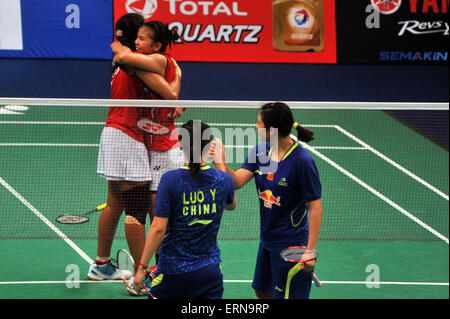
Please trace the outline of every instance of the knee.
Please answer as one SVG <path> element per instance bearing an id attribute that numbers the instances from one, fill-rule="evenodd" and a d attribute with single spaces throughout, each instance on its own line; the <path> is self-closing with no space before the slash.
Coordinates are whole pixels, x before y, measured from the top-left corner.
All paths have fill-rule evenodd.
<path id="1" fill-rule="evenodd" d="M 150 207 L 150 192 L 147 184 L 143 186 L 137 187 L 125 192 L 125 205 L 126 223 L 131 224 L 146 224 L 146 217 Z"/>

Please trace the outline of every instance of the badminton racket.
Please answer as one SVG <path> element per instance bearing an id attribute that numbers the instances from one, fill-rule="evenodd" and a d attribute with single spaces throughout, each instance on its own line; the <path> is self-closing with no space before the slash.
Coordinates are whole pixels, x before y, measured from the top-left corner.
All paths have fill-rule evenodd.
<path id="1" fill-rule="evenodd" d="M 62 224 L 81 224 L 89 221 L 89 217 L 86 215 L 103 210 L 106 206 L 106 202 L 105 204 L 100 205 L 93 209 L 89 211 L 82 214 L 65 214 L 61 215 L 56 218 L 56 221 Z"/>
<path id="2" fill-rule="evenodd" d="M 282 259 L 288 262 L 296 263 L 300 263 L 302 268 L 304 263 L 310 261 L 314 260 L 318 257 L 318 253 L 315 249 L 311 249 L 303 246 L 291 246 L 281 251 L 280 255 Z M 314 272 L 310 272 L 311 279 L 317 287 L 323 286 L 319 279 Z"/>

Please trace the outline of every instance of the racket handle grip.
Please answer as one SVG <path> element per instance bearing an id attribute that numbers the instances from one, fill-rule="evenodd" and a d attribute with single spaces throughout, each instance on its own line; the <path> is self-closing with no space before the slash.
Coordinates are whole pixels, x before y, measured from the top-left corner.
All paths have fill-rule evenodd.
<path id="1" fill-rule="evenodd" d="M 311 278 L 314 283 L 317 288 L 318 286 L 318 288 L 322 286 L 322 283 L 321 282 L 314 272 L 309 273 L 311 274 Z"/>
<path id="2" fill-rule="evenodd" d="M 106 203 L 103 204 L 96 207 L 97 212 L 98 211 L 102 210 L 106 207 Z"/>

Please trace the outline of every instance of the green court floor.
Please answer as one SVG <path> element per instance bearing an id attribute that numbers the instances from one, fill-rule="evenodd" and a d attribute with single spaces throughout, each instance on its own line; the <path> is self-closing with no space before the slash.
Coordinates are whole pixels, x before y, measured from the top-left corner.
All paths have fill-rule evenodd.
<path id="1" fill-rule="evenodd" d="M 315 132 L 315 141 L 304 146 L 313 157 L 320 172 L 323 189 L 324 218 L 319 243 L 319 255 L 316 272 L 324 286 L 312 288 L 311 299 L 449 299 L 448 152 L 380 110 L 294 110 L 296 120 Z M 108 109 L 81 107 L 31 107 L 16 114 L 0 114 L 0 249 L 2 256 L 0 263 L 0 299 L 129 299 L 122 282 L 89 282 L 86 276 L 90 261 L 96 257 L 96 229 L 99 213 L 93 214 L 90 222 L 82 225 L 61 225 L 54 220 L 60 214 L 87 211 L 106 201 L 106 182 L 95 174 L 99 139 Z M 225 213 L 219 235 L 219 244 L 222 254 L 226 299 L 250 299 L 254 297 L 251 284 L 258 245 L 259 219 L 257 194 L 253 182 L 238 191 L 238 209 Z M 188 109 L 178 123 L 190 119 L 201 119 L 216 128 L 215 136 L 222 138 L 233 167 L 239 167 L 251 147 L 258 142 L 254 127 L 257 115 L 257 109 L 212 109 Z M 113 249 L 127 248 L 123 230 L 119 227 Z"/>

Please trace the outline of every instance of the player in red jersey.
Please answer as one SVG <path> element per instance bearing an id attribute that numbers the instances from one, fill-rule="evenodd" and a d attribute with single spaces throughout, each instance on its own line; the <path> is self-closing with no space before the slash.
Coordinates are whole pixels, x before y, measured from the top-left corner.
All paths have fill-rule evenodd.
<path id="1" fill-rule="evenodd" d="M 183 108 L 165 107 L 159 108 L 148 109 L 145 115 L 141 120 L 141 128 L 147 132 L 144 135 L 144 142 L 149 151 L 150 161 L 150 167 L 152 175 L 151 189 L 152 193 L 152 206 L 154 206 L 157 188 L 162 175 L 169 170 L 180 168 L 184 163 L 184 158 L 178 143 L 178 136 L 175 129 L 175 118 L 182 116 Z M 176 72 L 174 61 L 166 51 L 167 47 L 176 41 L 179 36 L 174 30 L 169 30 L 168 25 L 158 21 L 151 21 L 144 24 L 139 30 L 136 42 L 137 53 L 138 52 L 143 54 L 133 54 L 130 49 L 116 42 L 111 46 L 115 54 L 114 62 L 141 68 L 146 68 L 150 65 L 152 71 L 159 72 L 170 84 L 175 78 Z M 151 91 L 151 99 L 159 99 L 164 98 L 157 92 Z"/>
<path id="2" fill-rule="evenodd" d="M 139 235 L 136 230 L 136 224 L 144 224 L 144 242 L 145 240 L 145 220 L 149 204 L 148 199 L 149 195 L 148 184 L 151 178 L 148 155 L 144 143 L 143 132 L 137 127 L 137 123 L 144 113 L 145 108 L 125 107 L 111 107 L 108 113 L 108 118 L 101 137 L 98 162 L 98 174 L 106 178 L 108 182 L 108 194 L 107 205 L 103 211 L 99 221 L 98 247 L 96 263 L 90 267 L 88 278 L 92 280 L 100 280 L 130 278 L 131 274 L 121 274 L 110 261 L 110 251 L 118 221 L 124 209 L 127 213 L 125 229 L 131 253 L 139 253 L 135 258 L 140 258 L 141 248 L 135 246 L 139 244 Z M 116 64 L 111 83 L 111 99 L 145 99 L 149 97 L 147 85 L 167 99 L 176 99 L 180 88 L 181 74 L 179 67 L 174 81 L 169 85 L 160 74 L 148 72 L 141 70 L 133 70 L 123 65 L 118 68 Z M 136 38 L 138 29 L 145 21 L 139 14 L 126 14 L 116 22 L 116 38 L 131 49 L 135 49 L 133 43 Z"/>
<path id="3" fill-rule="evenodd" d="M 169 170 L 180 168 L 184 163 L 184 157 L 178 145 L 178 134 L 176 133 L 174 120 L 182 115 L 183 108 L 166 107 L 164 108 L 158 108 L 146 109 L 138 123 L 138 127 L 144 132 L 144 142 L 149 152 L 150 164 L 150 169 L 152 178 L 151 187 L 151 204 L 150 217 L 153 218 L 153 209 L 157 190 L 162 174 Z M 115 55 L 113 62 L 148 70 L 162 75 L 168 83 L 173 83 L 177 76 L 177 67 L 176 63 L 166 51 L 167 47 L 175 43 L 179 36 L 174 30 L 169 30 L 168 25 L 158 21 L 151 21 L 146 23 L 139 29 L 137 38 L 135 43 L 137 52 L 142 54 L 136 54 L 127 47 L 117 42 L 113 43 L 111 47 Z M 149 99 L 160 99 L 165 97 L 155 90 L 150 90 Z M 141 243 L 145 246 L 145 235 L 139 237 L 144 239 Z M 157 253 L 156 258 L 156 263 L 158 263 L 159 256 Z M 133 285 L 130 279 L 129 286 Z"/>

